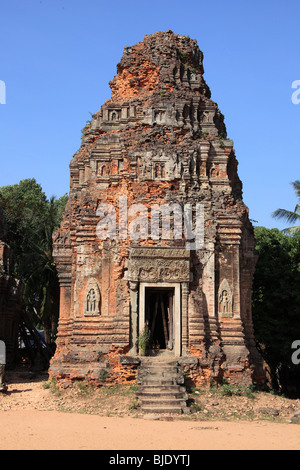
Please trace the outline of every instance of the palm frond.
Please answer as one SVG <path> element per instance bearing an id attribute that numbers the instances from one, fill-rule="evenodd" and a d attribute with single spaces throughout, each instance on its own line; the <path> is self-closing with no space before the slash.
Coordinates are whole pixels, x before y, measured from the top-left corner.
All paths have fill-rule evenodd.
<path id="1" fill-rule="evenodd" d="M 295 227 L 290 227 L 283 230 L 281 231 L 286 235 L 292 235 L 290 236 L 300 235 L 300 226 L 293 226 Z"/>
<path id="2" fill-rule="evenodd" d="M 296 222 L 299 220 L 300 222 L 300 213 L 295 211 L 296 212 L 286 210 L 284 209 L 278 209 L 272 213 L 272 217 L 286 220 L 287 223 L 291 223 L 291 224 Z"/>
<path id="3" fill-rule="evenodd" d="M 297 180 L 291 183 L 293 186 L 295 191 L 298 198 L 300 198 L 300 180 Z"/>

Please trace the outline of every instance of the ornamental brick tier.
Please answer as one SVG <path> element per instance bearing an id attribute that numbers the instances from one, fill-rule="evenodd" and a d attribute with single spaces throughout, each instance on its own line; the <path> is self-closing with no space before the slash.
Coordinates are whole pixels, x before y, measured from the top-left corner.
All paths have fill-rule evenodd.
<path id="1" fill-rule="evenodd" d="M 143 41 L 131 47 L 125 47 L 123 56 L 117 67 L 117 74 L 110 83 L 112 96 L 84 127 L 81 146 L 70 163 L 70 196 L 61 226 L 54 236 L 54 255 L 60 282 L 60 314 L 56 353 L 51 363 L 50 375 L 64 380 L 85 379 L 97 382 L 120 383 L 135 381 L 141 357 L 140 341 L 146 326 L 152 335 L 148 354 L 166 356 L 178 360 L 184 367 L 185 377 L 197 387 L 224 380 L 246 384 L 263 379 L 262 360 L 255 347 L 251 308 L 251 290 L 256 261 L 254 232 L 242 196 L 242 185 L 237 172 L 237 162 L 232 140 L 228 140 L 223 117 L 203 77 L 203 55 L 195 40 L 166 31 L 145 36 Z M 192 216 L 191 233 L 186 229 Z"/>

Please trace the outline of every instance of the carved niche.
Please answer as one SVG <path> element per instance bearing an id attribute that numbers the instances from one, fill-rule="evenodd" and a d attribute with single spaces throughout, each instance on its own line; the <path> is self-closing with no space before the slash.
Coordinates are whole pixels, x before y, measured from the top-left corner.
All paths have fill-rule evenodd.
<path id="1" fill-rule="evenodd" d="M 100 315 L 100 307 L 101 299 L 99 286 L 97 280 L 93 278 L 91 278 L 88 282 L 85 290 L 84 299 L 84 316 L 95 316 Z"/>
<path id="2" fill-rule="evenodd" d="M 149 179 L 154 180 L 161 180 L 170 181 L 174 179 L 180 177 L 180 165 L 178 164 L 177 157 L 174 153 L 169 155 L 162 153 L 154 156 L 152 152 L 147 152 L 143 155 L 139 154 L 132 154 L 132 160 L 136 161 L 137 169 L 137 174 L 140 180 L 145 180 Z"/>
<path id="3" fill-rule="evenodd" d="M 159 123 L 164 123 L 166 119 L 166 111 L 164 110 L 157 110 L 153 112 L 155 113 L 154 114 L 153 121 Z"/>
<path id="4" fill-rule="evenodd" d="M 220 316 L 225 317 L 229 317 L 227 318 L 233 317 L 233 296 L 228 282 L 225 278 L 221 284 L 219 288 L 218 295 L 218 311 Z"/>
<path id="5" fill-rule="evenodd" d="M 109 109 L 108 112 L 108 120 L 113 122 L 114 121 L 119 121 L 121 116 L 121 110 L 119 109 Z"/>

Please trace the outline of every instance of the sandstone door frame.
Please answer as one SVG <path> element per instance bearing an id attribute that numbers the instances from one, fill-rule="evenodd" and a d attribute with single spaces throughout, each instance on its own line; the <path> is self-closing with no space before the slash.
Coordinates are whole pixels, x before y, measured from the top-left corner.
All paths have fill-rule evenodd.
<path id="1" fill-rule="evenodd" d="M 173 352 L 175 356 L 181 356 L 181 350 L 182 352 L 181 343 L 181 282 L 176 283 L 170 282 L 171 283 L 163 282 L 150 283 L 146 282 L 139 282 L 139 322 L 138 335 L 142 334 L 145 326 L 146 310 L 146 288 L 163 288 L 167 289 L 174 288 L 173 303 L 173 314 L 174 336 L 174 343 Z"/>

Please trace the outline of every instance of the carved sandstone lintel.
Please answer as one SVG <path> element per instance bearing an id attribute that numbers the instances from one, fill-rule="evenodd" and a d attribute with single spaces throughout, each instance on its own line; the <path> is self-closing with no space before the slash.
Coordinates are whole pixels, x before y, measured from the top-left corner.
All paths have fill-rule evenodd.
<path id="1" fill-rule="evenodd" d="M 190 282 L 190 260 L 188 252 L 184 249 L 140 248 L 136 248 L 131 250 L 129 261 L 129 266 L 127 278 L 129 281 L 144 282 Z"/>

